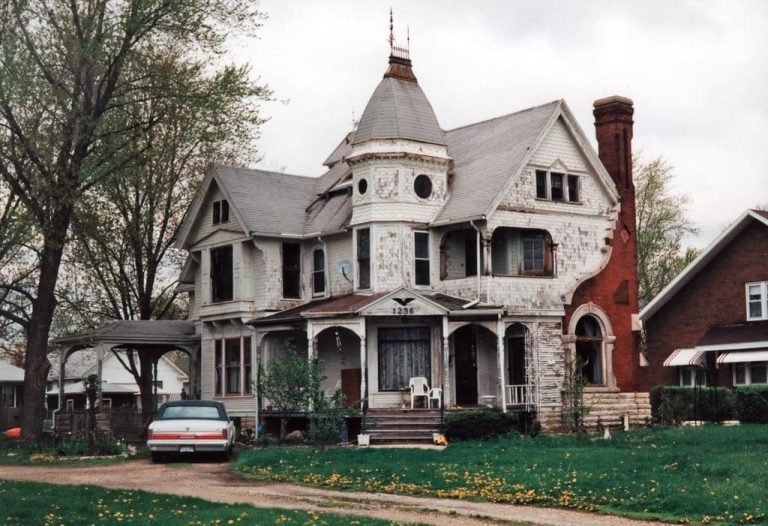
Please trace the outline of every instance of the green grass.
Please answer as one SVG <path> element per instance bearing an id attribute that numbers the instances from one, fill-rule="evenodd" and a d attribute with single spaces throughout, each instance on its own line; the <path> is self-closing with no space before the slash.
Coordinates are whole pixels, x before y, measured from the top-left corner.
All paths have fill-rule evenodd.
<path id="1" fill-rule="evenodd" d="M 238 458 L 233 469 L 244 477 L 261 480 L 285 481 L 331 488 L 457 498 L 507 503 L 549 505 L 662 520 L 709 524 L 768 524 L 768 426 L 747 425 L 739 427 L 669 428 L 616 433 L 611 441 L 581 439 L 570 436 L 543 436 L 536 438 L 516 438 L 485 442 L 456 443 L 443 450 L 334 448 L 320 454 L 309 448 L 268 448 L 245 451 Z"/>
<path id="2" fill-rule="evenodd" d="M 90 486 L 70 486 L 23 482 L 0 481 L 0 525 L 46 526 L 113 525 L 198 526 L 209 525 L 216 526 L 233 524 L 242 526 L 276 524 L 285 525 L 315 525 L 339 526 L 353 524 L 378 526 L 389 524 L 385 521 L 358 517 L 344 517 L 309 511 L 299 511 L 271 508 L 257 508 L 243 504 L 231 505 L 209 502 L 201 499 L 149 493 L 138 491 L 111 490 Z"/>

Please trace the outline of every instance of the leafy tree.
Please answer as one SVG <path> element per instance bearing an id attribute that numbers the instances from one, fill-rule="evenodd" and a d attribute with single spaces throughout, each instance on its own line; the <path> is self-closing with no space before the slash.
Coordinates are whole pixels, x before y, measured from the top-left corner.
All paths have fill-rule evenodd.
<path id="1" fill-rule="evenodd" d="M 308 411 L 312 401 L 315 397 L 312 392 L 318 392 L 321 380 L 321 366 L 318 362 L 311 360 L 297 352 L 294 345 L 289 343 L 284 356 L 270 360 L 266 368 L 259 367 L 257 386 L 258 393 L 268 399 L 273 409 L 289 413 Z M 285 438 L 287 431 L 288 417 L 283 415 L 280 419 L 280 439 Z"/>
<path id="2" fill-rule="evenodd" d="M 0 3 L 0 129 L 5 140 L 0 141 L 0 176 L 29 214 L 40 238 L 38 248 L 39 261 L 26 337 L 24 402 L 22 428 L 25 438 L 38 438 L 42 432 L 46 375 L 50 366 L 47 357 L 47 345 L 56 304 L 55 293 L 69 229 L 82 197 L 109 176 L 137 160 L 136 139 L 149 132 L 159 123 L 155 120 L 136 121 L 125 114 L 128 105 L 142 101 L 147 104 L 177 96 L 177 80 L 173 70 L 162 69 L 162 59 L 170 50 L 186 49 L 190 56 L 220 51 L 232 30 L 256 28 L 261 18 L 253 2 L 235 0 L 8 0 Z"/>
<path id="3" fill-rule="evenodd" d="M 673 178 L 672 167 L 661 156 L 645 164 L 638 159 L 633 162 L 636 192 L 638 279 L 639 277 L 639 301 L 641 308 L 657 295 L 674 277 L 698 255 L 698 250 L 692 247 L 683 248 L 682 241 L 685 234 L 695 234 L 698 230 L 686 216 L 686 208 L 690 200 L 686 195 L 673 193 L 670 185 Z"/>
<path id="4" fill-rule="evenodd" d="M 116 171 L 115 176 L 88 192 L 73 223 L 74 236 L 73 249 L 64 258 L 73 278 L 60 294 L 62 301 L 80 320 L 80 325 L 97 324 L 109 319 L 176 319 L 184 317 L 184 305 L 179 300 L 176 288 L 183 261 L 181 253 L 172 249 L 175 236 L 208 164 L 213 160 L 240 163 L 256 160 L 255 144 L 261 120 L 256 102 L 270 97 L 269 89 L 250 82 L 248 69 L 231 66 L 207 75 L 208 61 L 186 59 L 179 54 L 164 57 L 164 68 L 173 69 L 179 96 L 147 103 L 140 101 L 128 105 L 125 114 L 135 122 L 156 121 L 157 126 L 131 143 L 136 161 Z M 126 360 L 115 354 L 132 375 L 140 389 L 144 422 L 148 425 L 153 413 L 153 369 L 163 350 L 141 348 L 128 351 Z"/>

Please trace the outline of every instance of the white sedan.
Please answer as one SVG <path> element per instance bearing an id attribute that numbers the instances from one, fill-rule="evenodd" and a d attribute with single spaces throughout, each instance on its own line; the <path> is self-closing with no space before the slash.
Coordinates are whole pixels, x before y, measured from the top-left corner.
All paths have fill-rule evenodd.
<path id="1" fill-rule="evenodd" d="M 231 457 L 235 436 L 235 426 L 230 420 L 222 403 L 210 401 L 187 400 L 185 401 L 169 402 L 161 406 L 155 419 L 148 428 L 147 443 L 153 462 L 160 462 L 172 454 L 219 453 L 225 459 Z"/>

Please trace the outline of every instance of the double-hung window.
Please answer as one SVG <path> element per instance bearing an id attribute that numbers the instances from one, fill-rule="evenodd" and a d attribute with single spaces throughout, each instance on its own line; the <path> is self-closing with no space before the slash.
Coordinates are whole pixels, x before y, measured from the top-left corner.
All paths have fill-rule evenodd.
<path id="1" fill-rule="evenodd" d="M 535 176 L 536 199 L 549 200 L 557 202 L 580 203 L 580 176 L 567 174 L 560 172 L 554 172 L 543 170 L 536 170 Z"/>
<path id="2" fill-rule="evenodd" d="M 367 228 L 357 229 L 357 255 L 358 277 L 358 289 L 369 289 L 371 285 L 370 282 L 371 273 L 370 258 L 370 230 Z"/>
<path id="3" fill-rule="evenodd" d="M 746 299 L 747 321 L 768 320 L 768 282 L 746 283 Z"/>
<path id="4" fill-rule="evenodd" d="M 213 202 L 212 219 L 213 224 L 227 223 L 229 220 L 229 208 L 228 201 L 224 200 Z"/>
<path id="5" fill-rule="evenodd" d="M 252 394 L 251 336 L 240 337 L 219 339 L 214 340 L 214 394 L 218 396 L 242 396 Z"/>
<path id="6" fill-rule="evenodd" d="M 764 362 L 758 362 L 756 363 L 737 363 L 732 365 L 733 375 L 733 385 L 740 385 L 763 384 L 768 383 L 768 363 Z"/>
<path id="7" fill-rule="evenodd" d="M 325 291 L 325 255 L 323 249 L 317 248 L 313 253 L 313 260 L 312 285 L 313 295 L 322 295 Z"/>
<path id="8" fill-rule="evenodd" d="M 210 254 L 211 297 L 213 303 L 228 301 L 233 300 L 233 253 L 232 246 L 226 246 L 217 248 L 211 249 Z"/>
<path id="9" fill-rule="evenodd" d="M 283 280 L 283 298 L 300 298 L 301 290 L 301 276 L 300 245 L 296 243 L 283 242 L 282 246 L 283 270 L 282 274 Z"/>
<path id="10" fill-rule="evenodd" d="M 415 270 L 414 281 L 415 285 L 430 286 L 430 271 L 429 248 L 429 232 L 417 231 L 414 234 L 414 252 Z"/>

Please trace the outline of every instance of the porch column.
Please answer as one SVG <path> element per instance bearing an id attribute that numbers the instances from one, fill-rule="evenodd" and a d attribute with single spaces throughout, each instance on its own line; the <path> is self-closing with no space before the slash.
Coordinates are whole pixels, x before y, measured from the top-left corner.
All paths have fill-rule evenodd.
<path id="1" fill-rule="evenodd" d="M 63 347 L 60 351 L 59 367 L 58 404 L 58 408 L 60 412 L 64 410 L 64 392 L 65 370 L 65 362 L 67 358 L 68 349 Z"/>
<path id="2" fill-rule="evenodd" d="M 307 335 L 307 346 L 308 358 L 311 362 L 313 360 L 315 355 L 314 346 L 314 329 L 312 323 L 308 320 L 306 329 Z"/>
<path id="3" fill-rule="evenodd" d="M 103 370 L 103 364 L 104 356 L 105 352 L 108 348 L 103 345 L 96 345 L 97 359 L 97 373 L 99 385 L 98 394 L 96 403 L 96 407 L 101 408 L 102 398 L 103 382 L 102 378 Z"/>
<path id="4" fill-rule="evenodd" d="M 365 400 L 367 393 L 367 360 L 366 335 L 365 318 L 361 318 L 360 323 L 360 353 L 361 375 L 360 395 L 361 403 L 361 410 L 365 404 L 364 398 Z"/>
<path id="5" fill-rule="evenodd" d="M 499 372 L 499 380 L 501 384 L 501 403 L 503 412 L 507 413 L 506 387 L 507 383 L 505 367 L 504 352 L 504 324 L 499 313 L 497 321 L 497 352 Z"/>
<path id="6" fill-rule="evenodd" d="M 448 327 L 448 320 L 447 316 L 442 316 L 442 340 L 443 362 L 443 403 L 450 406 L 451 394 L 450 369 L 450 351 Z"/>
<path id="7" fill-rule="evenodd" d="M 254 331 L 252 347 L 252 358 L 251 363 L 253 364 L 252 375 L 254 382 L 253 392 L 254 400 L 254 438 L 259 438 L 259 432 L 260 400 L 260 394 L 258 390 L 260 377 L 259 374 L 261 367 L 261 359 L 263 344 L 266 333 Z"/>

